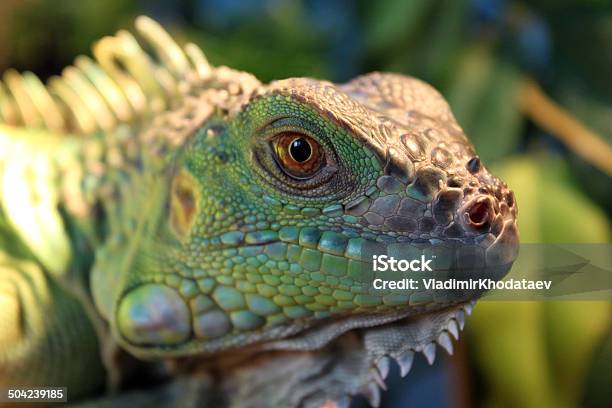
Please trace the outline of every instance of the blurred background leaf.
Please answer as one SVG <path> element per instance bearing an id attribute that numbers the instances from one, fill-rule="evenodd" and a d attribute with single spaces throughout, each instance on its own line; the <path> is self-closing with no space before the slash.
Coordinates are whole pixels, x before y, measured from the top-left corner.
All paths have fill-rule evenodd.
<path id="1" fill-rule="evenodd" d="M 584 382 L 594 360 L 595 353 L 609 331 L 612 312 L 609 302 L 498 302 L 482 301 L 476 307 L 469 329 L 471 349 L 487 391 L 484 397 L 485 404 L 492 407 L 571 407 L 584 406 Z M 511 157 L 497 164 L 494 169 L 513 188 L 520 207 L 519 224 L 522 242 L 594 243 L 610 241 L 610 226 L 606 214 L 589 200 L 586 195 L 567 185 L 569 167 L 565 162 L 545 151 L 538 151 L 533 156 Z M 593 407 L 605 402 L 599 399 Z"/>

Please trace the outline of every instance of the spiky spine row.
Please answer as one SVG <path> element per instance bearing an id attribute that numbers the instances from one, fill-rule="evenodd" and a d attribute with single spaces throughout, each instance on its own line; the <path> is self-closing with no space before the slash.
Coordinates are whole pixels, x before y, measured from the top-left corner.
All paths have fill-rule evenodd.
<path id="1" fill-rule="evenodd" d="M 19 73 L 14 70 L 6 70 L 0 83 L 0 123 L 31 128 L 45 129 L 54 133 L 90 134 L 100 131 L 108 132 L 122 123 L 133 122 L 153 113 L 164 111 L 173 106 L 185 92 L 210 76 L 212 70 L 200 48 L 190 42 L 182 49 L 158 23 L 147 17 L 141 16 L 136 19 L 136 28 L 141 37 L 140 43 L 130 32 L 121 30 L 114 36 L 104 37 L 93 46 L 94 59 L 83 56 L 78 57 L 73 66 L 66 67 L 60 76 L 54 76 L 44 85 L 36 75 L 30 72 Z"/>

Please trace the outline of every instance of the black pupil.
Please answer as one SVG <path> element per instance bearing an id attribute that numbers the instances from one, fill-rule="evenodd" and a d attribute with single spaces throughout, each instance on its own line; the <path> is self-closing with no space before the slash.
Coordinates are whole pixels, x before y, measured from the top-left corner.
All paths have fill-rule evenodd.
<path id="1" fill-rule="evenodd" d="M 289 151 L 293 159 L 298 162 L 303 162 L 309 159 L 311 155 L 312 150 L 310 144 L 303 138 L 299 138 L 292 141 L 289 148 Z"/>

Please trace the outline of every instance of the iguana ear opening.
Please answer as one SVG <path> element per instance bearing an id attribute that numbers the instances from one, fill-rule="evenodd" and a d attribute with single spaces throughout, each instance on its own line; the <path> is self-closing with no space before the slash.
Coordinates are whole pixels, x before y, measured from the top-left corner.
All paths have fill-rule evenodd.
<path id="1" fill-rule="evenodd" d="M 179 170 L 172 180 L 170 203 L 170 229 L 180 238 L 184 238 L 189 232 L 196 217 L 198 204 L 200 201 L 200 194 L 197 188 L 197 183 L 189 173 L 183 170 Z"/>

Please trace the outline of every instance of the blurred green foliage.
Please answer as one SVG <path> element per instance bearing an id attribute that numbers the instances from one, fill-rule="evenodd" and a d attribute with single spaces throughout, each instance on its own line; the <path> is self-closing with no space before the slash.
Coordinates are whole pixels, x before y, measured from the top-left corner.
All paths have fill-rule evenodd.
<path id="1" fill-rule="evenodd" d="M 447 97 L 457 118 L 486 164 L 494 167 L 516 192 L 519 209 L 519 225 L 523 241 L 540 242 L 609 242 L 612 211 L 612 185 L 610 177 L 575 155 L 554 138 L 530 123 L 520 110 L 519 87 L 526 76 L 535 78 L 553 98 L 612 144 L 612 40 L 612 8 L 609 1 L 563 1 L 458 0 L 302 1 L 261 1 L 183 0 L 175 2 L 126 0 L 82 1 L 6 0 L 0 7 L 0 70 L 10 66 L 32 70 L 43 77 L 57 73 L 79 53 L 86 53 L 94 39 L 131 25 L 132 17 L 145 12 L 166 24 L 179 39 L 198 43 L 214 65 L 222 64 L 251 72 L 264 81 L 293 76 L 310 76 L 342 81 L 371 70 L 394 71 L 417 76 L 433 84 Z M 496 304 L 485 302 L 477 308 L 470 339 L 475 361 L 487 387 L 481 402 L 490 406 L 581 406 L 585 377 L 597 346 L 610 328 L 610 304 L 549 303 Z M 609 377 L 610 362 L 598 365 L 609 372 L 591 373 L 587 378 Z M 602 402 L 594 397 L 589 404 Z"/>
<path id="2" fill-rule="evenodd" d="M 482 371 L 483 381 L 487 385 L 486 404 L 491 407 L 571 407 L 584 406 L 586 395 L 583 390 L 585 377 L 591 368 L 595 353 L 609 331 L 612 312 L 609 302 L 498 302 L 482 301 L 476 308 L 469 330 L 473 356 Z M 522 242 L 544 242 L 577 243 L 610 242 L 610 226 L 606 214 L 585 196 L 567 184 L 569 166 L 562 160 L 544 151 L 539 151 L 529 155 L 508 158 L 497 164 L 494 170 L 513 187 L 520 210 L 519 218 Z M 605 401 L 595 399 L 590 406 L 598 406 Z M 599 371 L 597 375 L 606 376 L 610 365 L 605 371 Z"/>

